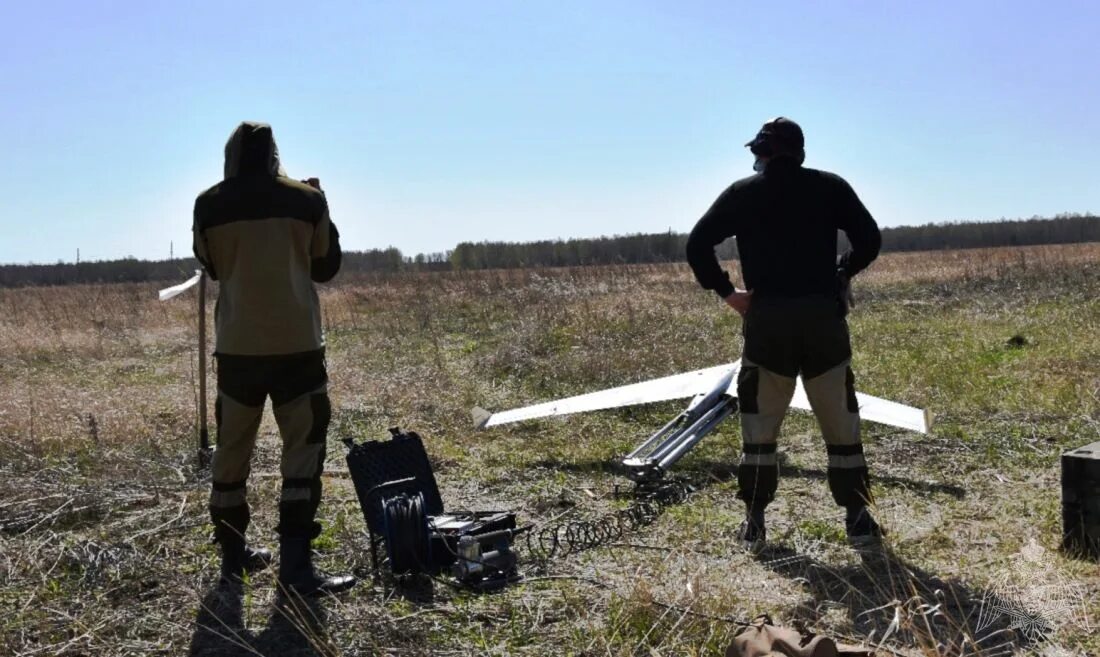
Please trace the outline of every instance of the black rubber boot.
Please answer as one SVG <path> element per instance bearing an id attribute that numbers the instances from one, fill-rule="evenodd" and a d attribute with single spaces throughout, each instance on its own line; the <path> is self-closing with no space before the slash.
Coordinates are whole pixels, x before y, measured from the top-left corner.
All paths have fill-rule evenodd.
<path id="1" fill-rule="evenodd" d="M 312 564 L 312 552 L 310 546 L 310 539 L 285 537 L 280 540 L 280 553 L 279 584 L 284 593 L 304 597 L 309 597 L 344 592 L 356 584 L 356 577 L 349 575 L 340 575 L 326 576 L 317 573 Z"/>
<path id="2" fill-rule="evenodd" d="M 846 511 L 846 530 L 849 542 L 852 546 L 857 548 L 872 547 L 880 544 L 885 533 L 875 520 L 866 506 L 848 507 Z"/>
<path id="3" fill-rule="evenodd" d="M 766 533 L 764 507 L 758 508 L 748 508 L 745 518 L 738 530 L 738 538 L 743 548 L 753 554 L 757 554 L 764 548 L 766 541 Z"/>
<path id="4" fill-rule="evenodd" d="M 248 546 L 240 537 L 219 540 L 222 554 L 221 569 L 221 579 L 230 582 L 240 582 L 246 573 L 253 573 L 264 569 L 270 565 L 273 557 L 271 551 L 263 548 L 255 548 Z"/>

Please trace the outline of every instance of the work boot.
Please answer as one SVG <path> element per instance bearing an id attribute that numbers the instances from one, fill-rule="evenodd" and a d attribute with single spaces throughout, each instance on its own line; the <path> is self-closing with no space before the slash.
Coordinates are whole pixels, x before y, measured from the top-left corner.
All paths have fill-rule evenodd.
<path id="1" fill-rule="evenodd" d="M 339 575 L 327 576 L 316 573 L 313 564 L 309 538 L 285 537 L 280 540 L 280 554 L 279 583 L 282 590 L 288 595 L 292 594 L 302 597 L 309 597 L 343 592 L 351 588 L 357 581 L 355 577 L 350 575 Z"/>
<path id="2" fill-rule="evenodd" d="M 239 536 L 231 539 L 220 541 L 222 555 L 221 568 L 221 579 L 228 582 L 240 582 L 246 573 L 250 574 L 264 569 L 272 562 L 272 554 L 270 550 L 248 546 Z"/>
<path id="3" fill-rule="evenodd" d="M 762 509 L 749 511 L 740 526 L 737 533 L 738 539 L 745 550 L 753 554 L 759 553 L 763 548 L 766 542 L 766 532 L 764 514 Z"/>
<path id="4" fill-rule="evenodd" d="M 857 548 L 874 546 L 880 544 L 884 532 L 875 520 L 866 506 L 847 507 L 846 528 L 849 544 Z"/>

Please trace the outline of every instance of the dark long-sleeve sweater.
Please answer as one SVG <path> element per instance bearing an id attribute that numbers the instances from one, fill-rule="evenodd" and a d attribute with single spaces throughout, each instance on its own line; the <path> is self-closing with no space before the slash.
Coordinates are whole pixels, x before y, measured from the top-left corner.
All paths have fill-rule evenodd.
<path id="1" fill-rule="evenodd" d="M 692 230 L 687 245 L 687 259 L 700 285 L 724 297 L 735 291 L 728 274 L 720 267 L 714 248 L 728 237 L 736 236 L 744 283 L 755 297 L 794 297 L 837 293 L 837 229 L 844 231 L 853 248 L 840 263 L 844 272 L 849 278 L 863 270 L 877 257 L 881 244 L 881 236 L 877 224 L 848 183 L 835 174 L 803 167 L 790 160 L 778 160 L 771 163 L 765 172 L 737 181 L 724 191 Z"/>

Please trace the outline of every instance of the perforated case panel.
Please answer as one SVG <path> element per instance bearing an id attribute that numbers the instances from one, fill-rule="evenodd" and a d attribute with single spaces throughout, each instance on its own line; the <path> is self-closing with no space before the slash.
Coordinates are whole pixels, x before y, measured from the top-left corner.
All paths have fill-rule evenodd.
<path id="1" fill-rule="evenodd" d="M 348 467 L 366 523 L 373 533 L 382 533 L 383 524 L 380 500 L 404 492 L 411 494 L 419 491 L 424 497 L 426 515 L 431 516 L 443 514 L 443 503 L 421 437 L 413 431 L 395 436 L 389 440 L 364 442 L 350 447 L 346 459 Z M 415 481 L 402 485 L 369 492 L 383 483 L 413 477 Z"/>

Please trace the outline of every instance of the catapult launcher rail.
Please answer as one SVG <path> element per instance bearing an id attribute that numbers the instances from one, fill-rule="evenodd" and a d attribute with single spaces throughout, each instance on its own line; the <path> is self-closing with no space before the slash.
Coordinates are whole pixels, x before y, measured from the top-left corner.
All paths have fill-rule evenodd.
<path id="1" fill-rule="evenodd" d="M 732 384 L 732 370 L 708 393 L 695 399 L 687 409 L 647 439 L 621 461 L 628 477 L 641 485 L 660 480 L 668 470 L 709 433 L 738 409 L 737 399 L 726 393 Z"/>
<path id="2" fill-rule="evenodd" d="M 640 485 L 648 485 L 660 481 L 668 470 L 720 424 L 738 412 L 736 381 L 741 364 L 736 362 L 492 414 L 480 407 L 473 410 L 474 420 L 482 429 L 520 421 L 686 398 L 693 398 L 688 407 L 623 458 L 621 462 L 626 475 Z M 869 395 L 856 393 L 862 419 L 921 433 L 927 433 L 931 424 L 931 416 L 927 411 Z M 811 409 L 800 378 L 790 404 L 792 408 L 807 411 Z"/>

